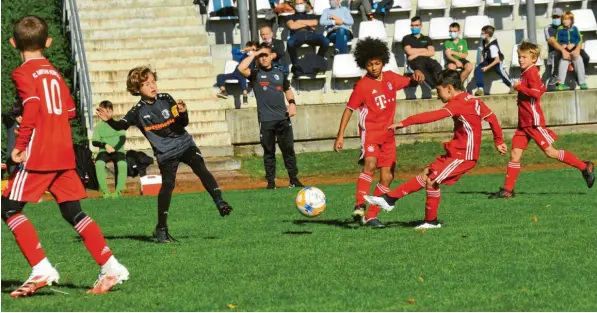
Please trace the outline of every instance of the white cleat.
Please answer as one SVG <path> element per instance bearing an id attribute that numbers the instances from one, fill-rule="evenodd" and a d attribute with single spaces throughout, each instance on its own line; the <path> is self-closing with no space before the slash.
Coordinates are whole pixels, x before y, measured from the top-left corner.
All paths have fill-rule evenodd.
<path id="1" fill-rule="evenodd" d="M 426 229 L 441 228 L 441 224 L 438 222 L 426 222 L 414 228 L 418 230 L 422 229 Z"/>
<path id="2" fill-rule="evenodd" d="M 105 294 L 115 286 L 118 284 L 122 284 L 125 281 L 129 279 L 129 273 L 127 269 L 122 264 L 118 263 L 112 267 L 108 269 L 101 269 L 98 278 L 95 283 L 93 288 L 87 291 L 88 294 Z"/>
<path id="3" fill-rule="evenodd" d="M 33 271 L 27 280 L 19 288 L 9 294 L 12 297 L 29 296 L 38 290 L 47 286 L 50 286 L 54 283 L 58 283 L 60 277 L 56 269 L 51 267 L 44 271 Z"/>
<path id="4" fill-rule="evenodd" d="M 394 205 L 390 205 L 383 197 L 369 196 L 364 196 L 364 198 L 369 204 L 376 205 L 387 211 L 391 211 L 394 209 Z"/>

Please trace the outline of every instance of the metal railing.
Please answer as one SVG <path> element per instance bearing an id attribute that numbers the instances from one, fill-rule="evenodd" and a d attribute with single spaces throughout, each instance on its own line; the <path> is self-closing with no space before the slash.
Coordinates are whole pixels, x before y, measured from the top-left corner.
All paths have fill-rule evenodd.
<path id="1" fill-rule="evenodd" d="M 69 34 L 74 63 L 73 92 L 79 100 L 82 126 L 87 127 L 90 132 L 93 128 L 93 112 L 92 108 L 93 104 L 92 99 L 91 83 L 83 41 L 83 36 L 76 3 L 76 0 L 62 0 L 63 25 L 65 32 Z"/>

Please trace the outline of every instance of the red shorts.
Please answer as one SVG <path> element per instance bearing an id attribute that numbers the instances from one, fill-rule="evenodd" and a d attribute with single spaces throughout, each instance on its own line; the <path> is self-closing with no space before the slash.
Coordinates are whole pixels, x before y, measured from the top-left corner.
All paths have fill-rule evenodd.
<path id="1" fill-rule="evenodd" d="M 554 142 L 558 138 L 556 134 L 548 128 L 538 127 L 526 127 L 522 128 L 517 128 L 512 140 L 512 148 L 515 148 L 525 150 L 527 149 L 528 143 L 531 139 L 535 141 L 538 146 L 543 150 L 544 150 Z"/>
<path id="2" fill-rule="evenodd" d="M 16 201 L 37 203 L 46 191 L 52 193 L 58 203 L 81 200 L 86 197 L 86 191 L 78 175 L 74 169 L 60 171 L 44 172 L 29 171 L 24 169 L 19 169 L 9 180 L 7 188 L 3 191 L 3 196 Z"/>
<path id="3" fill-rule="evenodd" d="M 392 136 L 383 141 L 367 141 L 367 139 L 363 142 L 361 147 L 362 151 L 360 158 L 359 163 L 363 162 L 365 158 L 371 157 L 375 157 L 377 160 L 377 168 L 388 167 L 393 167 L 396 162 L 396 142 L 395 137 Z"/>
<path id="4" fill-rule="evenodd" d="M 461 177 L 463 175 L 470 170 L 475 167 L 477 161 L 469 160 L 465 160 L 452 158 L 445 155 L 437 157 L 433 163 L 429 167 L 430 171 L 429 178 L 433 180 L 438 184 L 451 185 L 457 182 Z"/>

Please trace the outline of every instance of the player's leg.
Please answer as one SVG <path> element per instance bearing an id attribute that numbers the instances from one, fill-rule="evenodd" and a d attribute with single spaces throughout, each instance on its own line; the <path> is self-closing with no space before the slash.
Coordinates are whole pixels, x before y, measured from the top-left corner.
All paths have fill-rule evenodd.
<path id="1" fill-rule="evenodd" d="M 287 170 L 289 178 L 289 188 L 298 187 L 304 187 L 304 185 L 297 179 L 298 171 L 295 153 L 294 148 L 294 140 L 293 133 L 292 124 L 290 120 L 286 120 L 278 123 L 275 130 L 277 141 L 283 156 L 284 164 Z"/>
<path id="2" fill-rule="evenodd" d="M 204 187 L 212 198 L 221 216 L 226 216 L 230 214 L 232 210 L 232 208 L 227 202 L 223 200 L 221 191 L 215 179 L 206 166 L 202 155 L 198 148 L 194 146 L 183 153 L 182 161 L 191 167 L 193 171 L 200 179 Z"/>
<path id="3" fill-rule="evenodd" d="M 117 176 L 116 174 L 116 181 L 115 196 L 120 197 L 123 191 L 126 187 L 127 173 L 128 167 L 127 169 L 126 155 L 120 152 L 116 152 L 114 158 Z"/>
<path id="4" fill-rule="evenodd" d="M 456 64 L 452 62 L 451 62 L 447 64 L 447 68 L 451 70 L 456 70 L 457 68 Z"/>
<path id="5" fill-rule="evenodd" d="M 267 189 L 276 189 L 275 181 L 276 169 L 275 145 L 276 141 L 275 132 L 275 124 L 271 122 L 261 122 L 260 125 L 260 142 L 263 149 L 263 157 L 265 173 L 265 178 L 267 182 Z"/>
<path id="6" fill-rule="evenodd" d="M 380 167 L 380 180 L 375 189 L 373 195 L 375 197 L 379 197 L 389 192 L 390 190 L 389 188 L 393 179 L 394 175 L 394 170 L 395 166 L 394 165 L 390 167 Z M 363 224 L 375 228 L 381 228 L 385 227 L 377 218 L 378 214 L 381 210 L 380 206 L 374 205 L 370 205 L 366 212 L 365 216 L 363 219 Z"/>
<path id="7" fill-rule="evenodd" d="M 387 211 L 393 210 L 395 205 L 396 201 L 407 195 L 418 191 L 422 189 L 426 186 L 426 182 L 429 171 L 429 168 L 425 168 L 422 173 L 401 184 L 401 185 L 389 192 L 378 197 L 372 196 L 374 197 L 369 196 L 365 197 L 366 201 L 372 205 L 376 205 L 383 209 Z"/>
<path id="8" fill-rule="evenodd" d="M 175 187 L 176 175 L 179 163 L 179 159 L 170 159 L 158 163 L 158 164 L 162 178 L 162 184 L 157 199 L 158 203 L 157 204 L 158 221 L 154 235 L 159 243 L 169 243 L 174 240 L 170 235 L 168 231 L 168 225 L 167 223 L 169 207 L 171 202 L 172 193 Z"/>
<path id="9" fill-rule="evenodd" d="M 377 155 L 374 151 L 379 151 L 379 145 L 368 144 L 370 145 L 365 145 L 365 149 L 370 151 L 365 152 L 363 169 L 359 176 L 357 182 L 355 207 L 354 208 L 352 214 L 353 219 L 357 222 L 361 221 L 365 214 L 365 210 L 366 206 L 364 197 L 369 194 L 372 182 L 372 177 L 377 167 Z"/>
<path id="10" fill-rule="evenodd" d="M 510 159 L 508 163 L 504 184 L 498 192 L 492 193 L 488 196 L 489 199 L 504 198 L 510 198 L 515 196 L 514 188 L 521 169 L 520 161 L 525 150 L 527 149 L 530 138 L 522 129 L 517 129 L 512 139 L 512 148 L 510 154 Z"/>

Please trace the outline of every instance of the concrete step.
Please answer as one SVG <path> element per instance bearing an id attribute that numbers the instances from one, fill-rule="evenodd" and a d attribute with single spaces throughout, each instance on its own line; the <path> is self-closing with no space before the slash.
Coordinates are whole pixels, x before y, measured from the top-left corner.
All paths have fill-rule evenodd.
<path id="1" fill-rule="evenodd" d="M 105 49 L 101 51 L 93 51 L 87 52 L 87 58 L 88 62 L 102 60 L 115 60 L 152 59 L 178 57 L 202 57 L 211 55 L 209 46 L 198 46 L 176 47 L 140 49 L 136 50 L 114 49 L 113 50 Z"/>
<path id="2" fill-rule="evenodd" d="M 101 29 L 99 30 L 83 30 L 83 36 L 84 40 L 108 40 L 127 39 L 146 38 L 148 41 L 145 46 L 151 45 L 151 41 L 156 38 L 171 37 L 188 37 L 196 36 L 199 32 L 200 29 L 205 27 L 201 25 L 192 25 L 178 26 L 162 27 L 159 23 L 159 18 L 155 25 L 147 25 L 145 28 L 143 24 L 133 28 L 127 28 L 109 31 Z"/>
<path id="3" fill-rule="evenodd" d="M 184 0 L 166 0 L 168 1 L 160 0 L 78 0 L 77 5 L 78 9 L 82 11 L 85 10 L 110 9 L 117 8 L 126 8 L 130 9 L 134 8 L 165 7 L 175 7 L 177 6 L 194 8 L 192 1 Z"/>
<path id="4" fill-rule="evenodd" d="M 208 68 L 212 68 L 211 57 L 207 56 L 202 57 L 198 56 L 196 57 L 173 57 L 154 59 L 149 59 L 145 60 L 137 59 L 113 60 L 108 60 L 88 61 L 88 67 L 90 71 L 121 70 L 129 70 L 134 67 L 143 64 L 150 64 L 153 68 L 182 67 L 193 65 L 199 67 Z"/>
<path id="5" fill-rule="evenodd" d="M 215 76 L 224 70 L 222 69 L 216 70 L 215 68 L 204 65 L 206 64 L 196 65 L 190 64 L 185 66 L 184 65 L 167 67 L 153 67 L 158 74 L 158 86 L 161 86 L 161 82 L 166 79 L 169 78 L 183 77 L 187 79 L 192 79 L 209 78 L 215 82 Z M 94 84 L 102 82 L 119 82 L 122 84 L 122 88 L 126 88 L 126 81 L 129 71 L 133 66 L 131 68 L 120 70 L 104 70 L 90 71 L 90 78 L 93 86 Z"/>
<path id="6" fill-rule="evenodd" d="M 220 132 L 218 133 L 211 133 L 191 134 L 195 142 L 199 146 L 226 146 L 231 145 L 230 133 L 226 132 Z M 143 137 L 127 137 L 127 141 L 125 145 L 125 150 L 147 150 L 151 149 L 149 142 Z"/>
<path id="7" fill-rule="evenodd" d="M 193 16 L 200 18 L 199 13 L 195 9 L 191 2 L 189 1 L 190 6 L 171 6 L 155 7 L 133 8 L 124 8 L 114 7 L 106 9 L 87 9 L 79 11 L 79 16 L 81 20 L 91 19 L 112 18 L 146 18 L 147 22 L 153 19 L 164 17 L 185 16 Z"/>
<path id="8" fill-rule="evenodd" d="M 146 38 L 140 38 L 118 39 L 114 40 L 108 39 L 95 40 L 85 39 L 84 45 L 87 53 L 91 51 L 102 51 L 105 49 L 129 49 L 134 50 L 150 46 L 154 48 L 180 47 L 189 46 L 204 46 L 208 44 L 208 36 L 199 32 L 192 36 L 188 36 L 184 37 L 176 36 L 156 38 L 150 40 Z"/>
<path id="9" fill-rule="evenodd" d="M 158 84 L 160 90 L 167 90 L 168 93 L 175 93 L 175 90 L 187 89 L 191 89 L 195 88 L 200 89 L 211 89 L 215 83 L 215 79 L 212 77 L 205 77 L 203 78 L 172 79 L 159 79 Z M 126 87 L 126 75 L 123 80 L 108 82 L 102 82 L 92 83 L 92 89 L 94 93 L 105 93 L 121 91 Z"/>
<path id="10" fill-rule="evenodd" d="M 189 100 L 212 99 L 217 99 L 215 95 L 218 89 L 214 88 L 210 88 L 206 89 L 180 89 L 175 92 L 169 92 L 175 100 Z M 105 99 L 111 101 L 114 103 L 129 103 L 134 104 L 138 102 L 139 98 L 138 96 L 133 96 L 127 91 L 123 88 L 117 91 L 107 92 L 93 92 L 93 99 L 97 99 L 99 102 Z"/>
<path id="11" fill-rule="evenodd" d="M 107 30 L 138 27 L 147 23 L 147 18 L 100 18 L 98 19 L 85 19 L 80 21 L 81 28 L 85 30 L 98 30 L 100 29 Z M 175 16 L 171 17 L 161 17 L 159 20 L 159 24 L 164 27 L 169 27 L 196 26 L 200 33 L 207 34 L 205 27 L 201 27 L 201 19 L 197 16 Z"/>
<path id="12" fill-rule="evenodd" d="M 189 117 L 190 122 L 197 122 L 220 121 L 226 121 L 226 109 L 222 109 L 218 110 L 210 110 L 192 111 L 188 111 Z M 116 121 L 120 119 L 129 111 L 127 110 L 123 112 L 114 112 L 113 117 Z M 100 121 L 99 117 L 96 115 L 94 118 L 94 124 Z"/>

